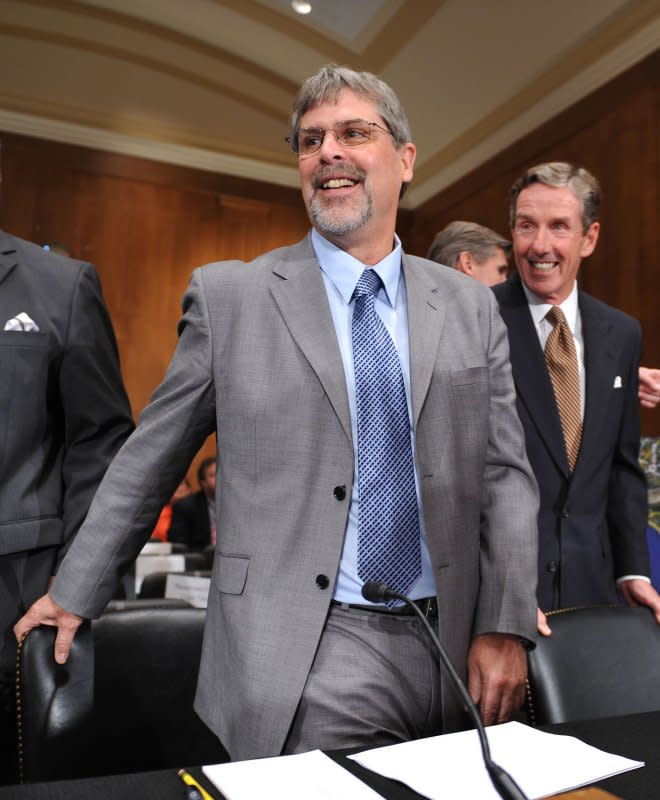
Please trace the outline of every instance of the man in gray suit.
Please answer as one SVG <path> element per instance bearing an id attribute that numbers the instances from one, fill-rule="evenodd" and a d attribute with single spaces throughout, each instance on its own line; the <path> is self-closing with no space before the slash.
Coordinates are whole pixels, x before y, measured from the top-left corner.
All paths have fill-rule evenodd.
<path id="1" fill-rule="evenodd" d="M 47 590 L 48 584 L 83 521 L 105 469 L 134 426 L 121 378 L 116 343 L 96 273 L 92 265 L 47 253 L 40 247 L 0 231 L 0 632 L 0 735 L 3 742 L 0 757 L 9 759 L 16 726 L 12 717 L 16 645 L 11 629 L 28 607 Z"/>
<path id="2" fill-rule="evenodd" d="M 195 271 L 184 299 L 179 343 L 164 381 L 143 414 L 138 429 L 109 470 L 81 533 L 49 594 L 36 603 L 16 628 L 17 637 L 40 623 L 58 625 L 55 659 L 63 663 L 81 618 L 98 616 L 108 600 L 112 573 L 136 555 L 157 514 L 206 436 L 216 428 L 222 480 L 216 503 L 218 538 L 195 708 L 235 759 L 328 748 L 390 743 L 437 733 L 462 723 L 460 702 L 437 670 L 437 660 L 417 621 L 404 606 L 370 605 L 360 594 L 366 579 L 393 581 L 390 570 L 406 573 L 399 585 L 431 616 L 488 723 L 506 719 L 522 699 L 526 667 L 524 645 L 535 638 L 536 529 L 537 489 L 526 458 L 509 363 L 506 333 L 491 291 L 449 269 L 404 254 L 395 232 L 398 199 L 413 176 L 415 152 L 405 114 L 391 88 L 372 75 L 329 65 L 303 84 L 294 105 L 290 142 L 297 155 L 303 196 L 314 230 L 301 243 L 269 252 L 251 263 L 219 262 Z M 391 392 L 382 397 L 383 367 L 396 386 L 397 406 L 388 411 Z M 381 452 L 379 436 L 397 438 L 397 453 Z"/>

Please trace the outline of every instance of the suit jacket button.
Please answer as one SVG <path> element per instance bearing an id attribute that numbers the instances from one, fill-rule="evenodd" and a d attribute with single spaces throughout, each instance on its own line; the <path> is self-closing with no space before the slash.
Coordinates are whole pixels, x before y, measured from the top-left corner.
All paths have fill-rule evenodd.
<path id="1" fill-rule="evenodd" d="M 333 493 L 334 497 L 339 501 L 343 501 L 346 496 L 346 489 L 345 485 L 339 485 L 334 488 Z"/>
<path id="2" fill-rule="evenodd" d="M 328 588 L 329 584 L 329 580 L 327 576 L 323 574 L 316 575 L 316 584 L 318 588 L 324 590 Z"/>
<path id="3" fill-rule="evenodd" d="M 566 507 L 562 509 L 561 514 L 561 518 L 565 519 L 569 517 L 569 511 L 567 507 Z"/>
<path id="4" fill-rule="evenodd" d="M 547 563 L 546 568 L 549 573 L 554 574 L 558 572 L 559 571 L 560 565 L 559 561 L 554 560 Z"/>

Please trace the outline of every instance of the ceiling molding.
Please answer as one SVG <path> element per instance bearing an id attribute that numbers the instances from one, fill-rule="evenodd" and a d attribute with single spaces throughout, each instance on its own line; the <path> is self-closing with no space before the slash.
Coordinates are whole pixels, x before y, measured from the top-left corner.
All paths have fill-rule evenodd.
<path id="1" fill-rule="evenodd" d="M 0 109 L 0 130 L 12 133 L 81 146 L 183 166 L 289 187 L 298 188 L 300 184 L 299 174 L 296 166 L 289 167 L 194 147 L 169 143 L 52 119 L 47 119 L 23 113 Z"/>
<path id="2" fill-rule="evenodd" d="M 229 65 L 294 97 L 298 88 L 297 84 L 266 68 L 260 66 L 231 52 L 165 26 L 117 11 L 90 5 L 76 0 L 21 0 L 21 5 L 32 5 L 61 11 L 109 23 L 124 29 L 146 34 L 159 40 L 171 42 L 224 64 Z M 53 34 L 49 31 L 44 33 Z"/>
<path id="3" fill-rule="evenodd" d="M 409 0 L 406 4 L 393 16 L 362 54 L 362 65 L 352 66 L 356 69 L 365 69 L 378 74 L 387 64 L 439 10 L 446 0 Z"/>
<path id="4" fill-rule="evenodd" d="M 263 24 L 305 46 L 310 47 L 324 54 L 334 62 L 349 66 L 354 69 L 378 72 L 399 52 L 431 17 L 439 10 L 446 0 L 406 0 L 400 8 L 393 13 L 367 46 L 360 52 L 342 45 L 333 38 L 253 0 L 211 0 L 217 5 L 225 7 L 251 19 L 256 23 Z"/>
<path id="5" fill-rule="evenodd" d="M 0 29 L 12 46 L 7 48 L 0 94 L 0 126 L 13 132 L 286 186 L 298 186 L 298 173 L 289 153 L 271 148 L 273 124 L 287 128 L 289 103 L 298 89 L 297 75 L 312 58 L 345 61 L 355 68 L 385 73 L 395 87 L 397 80 L 396 56 L 407 72 L 399 77 L 405 82 L 415 78 L 414 34 L 421 33 L 432 65 L 435 42 L 424 27 L 441 8 L 448 12 L 462 0 L 390 0 L 365 34 L 360 55 L 257 0 L 203 0 L 191 5 L 198 11 L 187 33 L 176 31 L 175 19 L 181 18 L 179 0 L 162 1 L 167 12 L 155 23 L 145 18 L 152 11 L 158 16 L 158 1 L 134 2 L 145 19 L 132 15 L 128 0 L 116 3 L 109 9 L 76 0 L 0 0 L 5 22 Z M 507 147 L 658 49 L 660 38 L 660 6 L 657 0 L 608 0 L 610 10 L 582 27 L 592 31 L 566 52 L 567 43 L 557 42 L 555 63 L 542 72 L 547 59 L 514 76 L 524 88 L 507 98 L 508 81 L 487 107 L 494 109 L 474 125 L 474 110 L 460 135 L 433 138 L 419 156 L 414 181 L 402 204 L 413 210 Z M 33 69 L 33 49 L 38 63 L 42 44 L 54 49 L 44 50 L 44 64 L 71 69 L 98 69 L 105 79 L 113 80 L 115 65 L 126 64 L 117 74 L 139 76 L 146 86 L 156 86 L 155 74 L 177 79 L 168 95 L 143 114 L 136 103 L 105 105 L 92 94 L 69 92 L 66 72 L 55 72 L 51 98 L 43 75 Z M 231 108 L 256 112 L 249 119 L 262 121 L 270 135 L 243 143 L 212 105 L 196 118 L 175 113 L 175 93 L 187 94 L 190 86 L 212 95 L 194 94 L 202 103 L 231 100 Z M 278 70 L 261 67 L 270 26 L 277 49 L 290 37 L 291 59 L 286 50 L 273 51 Z M 195 35 L 212 36 L 219 20 L 228 24 L 233 36 L 240 29 L 240 41 L 226 39 L 225 49 Z M 249 46 L 236 55 L 226 47 L 238 48 L 254 33 L 256 62 L 248 61 Z M 419 78 L 421 112 L 433 88 L 424 75 Z M 91 54 L 76 63 L 75 52 Z M 38 43 L 26 49 L 20 39 Z M 282 77 L 290 60 L 290 79 Z M 235 15 L 243 18 L 235 30 Z"/>
<path id="6" fill-rule="evenodd" d="M 69 48 L 79 51 L 84 51 L 140 66 L 189 83 L 240 103 L 248 105 L 286 126 L 289 118 L 288 112 L 278 105 L 277 107 L 252 94 L 236 90 L 234 86 L 221 80 L 211 78 L 197 71 L 182 68 L 174 63 L 115 46 L 74 36 L 15 25 L 0 24 L 0 34 Z"/>
<path id="7" fill-rule="evenodd" d="M 582 43 L 558 63 L 436 153 L 415 170 L 415 179 L 404 201 L 406 207 L 415 208 L 511 143 L 517 140 L 656 50 L 660 39 L 660 12 L 657 0 L 644 1 L 614 18 L 587 41 Z"/>

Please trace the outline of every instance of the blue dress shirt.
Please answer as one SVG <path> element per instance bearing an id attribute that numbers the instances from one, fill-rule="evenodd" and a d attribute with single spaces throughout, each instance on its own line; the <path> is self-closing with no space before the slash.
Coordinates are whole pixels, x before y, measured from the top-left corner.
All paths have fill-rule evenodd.
<path id="1" fill-rule="evenodd" d="M 351 331 L 354 302 L 350 299 L 365 265 L 312 230 L 312 244 L 321 268 L 345 372 L 349 403 L 354 454 L 354 476 L 346 535 L 333 597 L 339 602 L 366 604 L 361 594 L 362 581 L 357 574 L 358 511 L 359 506 L 357 444 L 357 424 L 354 368 Z M 401 266 L 402 247 L 399 239 L 395 236 L 395 247 L 385 258 L 373 267 L 383 282 L 383 286 L 376 296 L 375 309 L 391 336 L 399 356 L 407 398 L 409 421 L 412 419 L 407 304 L 405 283 Z M 425 540 L 418 477 L 415 473 L 420 522 L 422 557 L 422 575 L 410 592 L 410 596 L 417 599 L 436 595 L 429 553 Z M 414 455 L 415 445 L 411 421 L 411 438 Z"/>

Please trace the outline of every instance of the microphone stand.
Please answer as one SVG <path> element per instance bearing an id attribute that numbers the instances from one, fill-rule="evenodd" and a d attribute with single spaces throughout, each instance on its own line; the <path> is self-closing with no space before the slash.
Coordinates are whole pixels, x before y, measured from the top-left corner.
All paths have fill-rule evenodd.
<path id="1" fill-rule="evenodd" d="M 528 800 L 528 798 L 509 773 L 492 760 L 486 732 L 480 714 L 463 682 L 456 672 L 437 635 L 420 609 L 410 598 L 391 589 L 385 583 L 377 581 L 367 581 L 362 588 L 362 594 L 365 599 L 373 603 L 386 603 L 395 599 L 403 602 L 412 609 L 421 621 L 435 647 L 452 683 L 466 706 L 478 733 L 483 760 L 494 787 L 503 800 Z"/>

